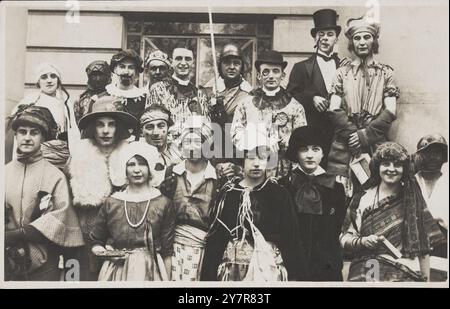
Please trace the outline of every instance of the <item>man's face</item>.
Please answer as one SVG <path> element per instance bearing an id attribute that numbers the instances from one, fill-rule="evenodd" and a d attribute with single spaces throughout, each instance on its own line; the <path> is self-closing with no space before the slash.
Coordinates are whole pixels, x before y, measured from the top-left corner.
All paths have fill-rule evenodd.
<path id="1" fill-rule="evenodd" d="M 166 120 L 154 120 L 145 124 L 142 128 L 143 135 L 147 143 L 156 147 L 160 151 L 164 150 L 167 143 L 168 127 Z"/>
<path id="2" fill-rule="evenodd" d="M 97 144 L 101 147 L 109 147 L 113 145 L 115 141 L 116 127 L 116 121 L 112 117 L 105 116 L 95 119 L 95 133 L 94 138 Z"/>
<path id="3" fill-rule="evenodd" d="M 185 80 L 189 78 L 189 75 L 193 65 L 194 60 L 193 57 L 193 52 L 187 49 L 183 48 L 176 48 L 173 52 L 173 57 L 172 66 L 174 70 L 175 75 L 179 78 Z"/>
<path id="4" fill-rule="evenodd" d="M 263 63 L 263 64 L 260 65 L 260 71 L 258 72 L 258 76 L 261 82 L 261 85 L 269 91 L 277 89 L 280 86 L 281 82 L 285 76 L 285 73 L 284 73 L 281 65 Z"/>
<path id="5" fill-rule="evenodd" d="M 433 144 L 428 146 L 428 147 L 421 151 L 421 154 L 423 158 L 422 167 L 421 169 L 424 171 L 429 171 L 431 172 L 436 171 L 440 171 L 445 161 L 445 159 L 442 145 L 437 144 Z"/>
<path id="6" fill-rule="evenodd" d="M 239 77 L 242 69 L 243 64 L 241 59 L 237 57 L 227 57 L 221 61 L 221 71 L 224 78 L 224 79 L 233 80 Z"/>
<path id="7" fill-rule="evenodd" d="M 355 53 L 358 57 L 363 58 L 367 57 L 368 55 L 372 54 L 372 50 L 374 41 L 374 39 L 371 33 L 367 32 L 360 32 L 356 34 L 355 34 L 352 39 L 353 40 L 354 50 Z"/>
<path id="8" fill-rule="evenodd" d="M 202 142 L 200 134 L 199 134 L 195 132 L 192 132 L 185 135 L 182 140 L 182 149 L 183 157 L 189 160 L 194 161 L 200 160 L 202 157 Z"/>
<path id="9" fill-rule="evenodd" d="M 169 68 L 164 62 L 157 60 L 152 60 L 149 64 L 149 73 L 151 82 L 154 83 L 162 81 L 164 78 L 168 76 Z"/>
<path id="10" fill-rule="evenodd" d="M 39 83 L 39 87 L 41 91 L 48 95 L 54 95 L 58 87 L 58 78 L 56 74 L 54 73 L 48 73 L 46 74 L 42 74 L 38 82 Z"/>
<path id="11" fill-rule="evenodd" d="M 37 127 L 29 126 L 19 126 L 15 134 L 18 147 L 19 151 L 24 154 L 32 154 L 38 151 L 40 147 L 40 145 L 44 140 L 42 133 Z"/>
<path id="12" fill-rule="evenodd" d="M 313 173 L 318 167 L 323 157 L 323 151 L 321 147 L 316 145 L 310 145 L 306 146 L 300 147 L 297 154 L 299 163 L 303 170 L 308 173 Z"/>
<path id="13" fill-rule="evenodd" d="M 99 71 L 95 71 L 90 74 L 88 78 L 88 83 L 93 89 L 94 90 L 100 90 L 105 88 L 105 87 L 109 82 L 110 76 L 107 75 Z"/>
<path id="14" fill-rule="evenodd" d="M 332 53 L 333 51 L 334 45 L 336 44 L 337 40 L 337 35 L 336 30 L 332 29 L 327 29 L 329 30 L 324 29 L 326 30 L 321 30 L 317 32 L 315 38 L 318 45 L 319 50 L 325 54 L 328 55 Z"/>
<path id="15" fill-rule="evenodd" d="M 135 79 L 137 75 L 137 70 L 136 65 L 133 61 L 124 59 L 126 60 L 124 60 L 118 63 L 114 70 L 114 73 L 119 76 L 120 80 L 120 83 L 124 86 L 129 86 L 133 84 Z"/>

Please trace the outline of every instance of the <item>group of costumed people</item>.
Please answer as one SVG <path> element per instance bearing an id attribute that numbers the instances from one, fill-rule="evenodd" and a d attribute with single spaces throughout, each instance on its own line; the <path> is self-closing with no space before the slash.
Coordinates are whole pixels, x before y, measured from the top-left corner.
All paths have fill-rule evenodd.
<path id="1" fill-rule="evenodd" d="M 36 71 L 38 91 L 23 99 L 8 118 L 7 125 L 15 137 L 13 159 L 6 165 L 5 218 L 5 274 L 7 280 L 68 280 L 67 261 L 76 260 L 78 265 L 77 281 L 130 281 L 373 281 L 368 263 L 378 262 L 377 281 L 433 281 L 433 260 L 447 258 L 448 202 L 447 141 L 439 134 L 429 134 L 419 140 L 416 153 L 409 155 L 405 148 L 386 137 L 395 118 L 399 93 L 391 66 L 377 62 L 374 56 L 378 51 L 380 25 L 362 18 L 350 19 L 344 31 L 355 59 L 340 59 L 333 51 L 341 30 L 335 10 L 325 9 L 313 13 L 314 25 L 311 31 L 316 51 L 310 58 L 294 65 L 286 90 L 281 86 L 287 64 L 280 52 L 270 50 L 262 52 L 254 63 L 260 85 L 254 90 L 243 77 L 246 64 L 240 47 L 232 42 L 224 45 L 219 55 L 217 92 L 210 96 L 204 88 L 195 86 L 190 80 L 194 62 L 194 53 L 186 47 L 175 47 L 170 58 L 162 50 L 151 51 L 144 61 L 134 50 L 123 50 L 113 56 L 110 63 L 98 60 L 87 66 L 88 88 L 72 103 L 64 87 L 60 70 L 54 64 L 42 64 Z M 136 86 L 137 77 L 146 67 L 149 83 L 142 88 Z M 348 276 L 343 275 L 344 261 L 350 261 Z"/>

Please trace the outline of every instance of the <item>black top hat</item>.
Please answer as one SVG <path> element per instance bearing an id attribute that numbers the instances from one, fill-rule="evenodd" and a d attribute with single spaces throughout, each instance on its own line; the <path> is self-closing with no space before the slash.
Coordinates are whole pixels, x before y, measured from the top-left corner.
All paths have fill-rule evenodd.
<path id="1" fill-rule="evenodd" d="M 282 65 L 283 69 L 287 66 L 287 62 L 283 61 L 283 57 L 281 53 L 275 50 L 269 50 L 261 53 L 261 54 L 255 62 L 255 66 L 259 71 L 259 68 L 262 63 L 277 64 Z"/>
<path id="2" fill-rule="evenodd" d="M 300 147 L 312 146 L 313 145 L 319 146 L 322 148 L 324 155 L 327 151 L 326 146 L 325 137 L 320 128 L 312 126 L 304 126 L 297 128 L 292 132 L 289 140 L 288 149 L 286 150 L 286 154 L 287 158 L 293 162 L 298 162 L 297 154 Z"/>
<path id="3" fill-rule="evenodd" d="M 313 18 L 315 27 L 311 29 L 311 34 L 314 38 L 318 31 L 328 29 L 335 29 L 338 37 L 341 31 L 341 26 L 337 25 L 337 12 L 331 9 L 323 9 L 318 11 L 317 11 L 313 14 Z"/>

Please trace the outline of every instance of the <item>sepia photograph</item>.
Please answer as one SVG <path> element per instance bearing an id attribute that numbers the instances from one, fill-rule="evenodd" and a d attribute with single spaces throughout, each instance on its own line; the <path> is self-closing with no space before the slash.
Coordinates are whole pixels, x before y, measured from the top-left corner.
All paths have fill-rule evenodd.
<path id="1" fill-rule="evenodd" d="M 151 288 L 310 287 L 419 287 L 448 288 L 448 252 L 449 182 L 448 159 L 449 119 L 448 4 L 447 0 L 292 0 L 72 1 L 4 1 L 0 2 L 1 42 L 0 78 L 1 116 L 4 121 L 1 179 L 2 187 L 0 289 L 147 287 Z M 270 303 L 270 294 L 247 294 L 197 297 L 193 289 L 176 297 L 177 303 Z"/>

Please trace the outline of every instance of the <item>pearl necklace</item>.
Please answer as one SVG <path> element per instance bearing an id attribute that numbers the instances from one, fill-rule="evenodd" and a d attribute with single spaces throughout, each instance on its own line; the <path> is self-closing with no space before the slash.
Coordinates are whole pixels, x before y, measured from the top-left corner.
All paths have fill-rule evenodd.
<path id="1" fill-rule="evenodd" d="M 127 205 L 127 201 L 125 199 L 124 201 L 125 211 L 126 219 L 128 223 L 131 227 L 136 228 L 140 226 L 143 222 L 146 217 L 149 208 L 150 202 L 150 198 L 147 203 L 146 208 L 142 217 L 138 223 L 134 224 L 130 221 L 130 219 L 128 215 Z"/>

